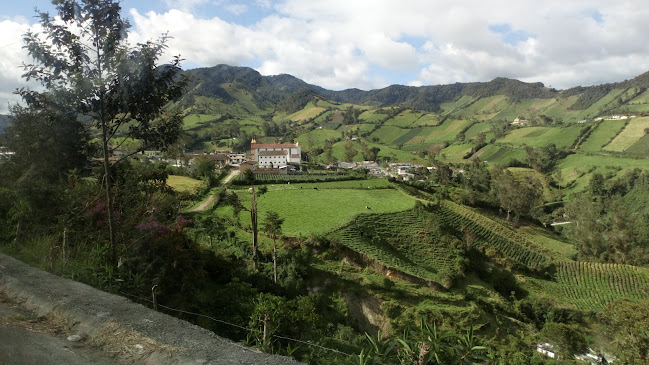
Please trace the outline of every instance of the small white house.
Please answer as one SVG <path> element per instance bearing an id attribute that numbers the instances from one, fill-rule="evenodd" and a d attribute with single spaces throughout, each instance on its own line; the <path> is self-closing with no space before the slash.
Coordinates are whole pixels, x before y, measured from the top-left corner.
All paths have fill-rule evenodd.
<path id="1" fill-rule="evenodd" d="M 556 359 L 557 357 L 556 353 L 553 350 L 553 345 L 550 345 L 552 344 L 545 342 L 547 343 L 541 343 L 537 344 L 536 351 L 546 356 L 551 358 Z"/>

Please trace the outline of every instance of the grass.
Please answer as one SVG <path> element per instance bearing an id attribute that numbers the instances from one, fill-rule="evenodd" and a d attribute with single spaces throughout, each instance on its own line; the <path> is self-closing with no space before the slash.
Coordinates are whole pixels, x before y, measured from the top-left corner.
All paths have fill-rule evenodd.
<path id="1" fill-rule="evenodd" d="M 478 151 L 474 156 L 478 157 L 482 161 L 504 165 L 508 165 L 512 160 L 524 161 L 527 157 L 527 153 L 523 149 L 505 146 L 493 145 L 487 145 Z"/>
<path id="2" fill-rule="evenodd" d="M 583 143 L 579 147 L 579 151 L 590 152 L 594 152 L 601 151 L 603 147 L 607 144 L 623 129 L 627 121 L 619 120 L 607 120 L 599 123 L 595 128 L 595 129 Z"/>
<path id="3" fill-rule="evenodd" d="M 645 156 L 649 155 L 649 134 L 646 134 L 640 139 L 625 151 L 626 153 Z"/>
<path id="4" fill-rule="evenodd" d="M 387 121 L 386 121 L 384 125 L 391 125 L 401 127 L 409 127 L 422 116 L 422 113 L 415 112 L 410 110 L 407 110 L 400 113 L 394 117 Z"/>
<path id="5" fill-rule="evenodd" d="M 313 107 L 309 108 L 306 108 L 299 111 L 288 116 L 287 119 L 293 121 L 303 121 L 314 118 L 318 116 L 326 110 L 325 108 L 321 107 Z"/>
<path id="6" fill-rule="evenodd" d="M 454 161 L 458 161 L 464 159 L 464 157 L 468 155 L 471 151 L 474 146 L 473 144 L 467 144 L 463 144 L 451 145 L 441 150 L 441 154 L 444 156 L 446 160 Z"/>
<path id="7" fill-rule="evenodd" d="M 393 141 L 410 132 L 410 130 L 401 128 L 394 126 L 387 126 L 387 125 L 379 128 L 370 135 L 370 139 L 378 138 L 379 142 L 386 144 L 393 144 Z"/>
<path id="8" fill-rule="evenodd" d="M 167 185 L 171 187 L 174 190 L 178 192 L 187 192 L 192 193 L 196 191 L 198 187 L 202 184 L 201 180 L 194 179 L 189 177 L 176 175 L 169 175 L 167 179 Z"/>
<path id="9" fill-rule="evenodd" d="M 568 147 L 574 144 L 578 138 L 582 130 L 586 126 L 578 125 L 558 128 L 554 127 L 534 127 L 518 128 L 513 130 L 506 136 L 498 141 L 518 146 L 525 144 L 529 146 L 536 147 L 546 146 L 550 144 L 554 144 L 559 148 Z"/>
<path id="10" fill-rule="evenodd" d="M 415 121 L 414 126 L 438 126 L 440 121 L 438 116 L 433 114 L 425 114 Z"/>
<path id="11" fill-rule="evenodd" d="M 593 173 L 600 173 L 604 175 L 611 174 L 618 177 L 626 171 L 638 168 L 649 170 L 649 160 L 645 159 L 607 155 L 587 155 L 578 153 L 569 155 L 558 164 L 557 168 L 561 170 L 562 174 L 562 181 L 566 182 L 575 181 L 569 189 L 570 192 L 577 192 L 588 186 L 591 177 Z"/>
<path id="12" fill-rule="evenodd" d="M 644 130 L 649 128 L 649 117 L 643 117 L 639 118 L 635 118 L 631 119 L 623 131 L 618 134 L 609 144 L 604 147 L 604 150 L 609 151 L 622 152 L 629 148 L 643 137 L 645 134 Z"/>
<path id="13" fill-rule="evenodd" d="M 325 233 L 345 224 L 358 214 L 368 212 L 366 206 L 370 206 L 372 212 L 381 213 L 396 212 L 411 209 L 414 205 L 415 199 L 395 189 L 366 190 L 356 189 L 332 189 L 314 190 L 312 184 L 301 189 L 272 189 L 258 198 L 258 210 L 261 223 L 267 211 L 272 210 L 278 213 L 281 218 L 285 219 L 283 227 L 284 235 L 294 237 Z M 250 195 L 247 190 L 237 191 L 245 207 L 250 207 Z M 243 224 L 250 224 L 248 212 L 243 212 L 241 218 Z"/>
<path id="14" fill-rule="evenodd" d="M 341 132 L 336 130 L 324 129 L 317 129 L 301 135 L 297 138 L 296 137 L 296 142 L 299 142 L 302 147 L 305 151 L 310 148 L 324 147 L 326 139 L 337 139 L 342 137 Z"/>

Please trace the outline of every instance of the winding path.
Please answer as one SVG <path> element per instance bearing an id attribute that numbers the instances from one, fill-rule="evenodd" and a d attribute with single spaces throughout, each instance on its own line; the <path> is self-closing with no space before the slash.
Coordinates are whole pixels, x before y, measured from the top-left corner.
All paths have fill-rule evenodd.
<path id="1" fill-rule="evenodd" d="M 205 211 L 210 205 L 214 203 L 217 197 L 216 195 L 212 194 L 199 205 L 192 209 L 185 211 L 187 213 L 192 213 Z M 225 186 L 229 181 L 240 173 L 239 170 L 232 170 L 221 183 L 220 186 Z"/>

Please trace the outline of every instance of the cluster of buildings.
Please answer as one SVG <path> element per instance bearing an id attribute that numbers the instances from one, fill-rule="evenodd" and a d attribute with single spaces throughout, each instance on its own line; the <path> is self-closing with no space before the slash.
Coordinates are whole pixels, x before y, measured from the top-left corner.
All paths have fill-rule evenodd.
<path id="1" fill-rule="evenodd" d="M 240 153 L 235 153 L 228 151 L 217 151 L 210 153 L 205 153 L 201 151 L 190 152 L 179 158 L 165 158 L 160 151 L 143 151 L 141 154 L 150 160 L 166 162 L 176 167 L 187 166 L 191 168 L 194 165 L 197 158 L 207 158 L 213 160 L 216 166 L 221 167 L 229 166 L 245 168 L 264 169 L 270 172 L 285 172 L 291 169 L 291 165 L 299 165 L 301 162 L 301 147 L 299 143 L 291 144 L 258 144 L 254 138 L 251 142 L 250 154 Z M 116 158 L 120 158 L 117 154 Z"/>

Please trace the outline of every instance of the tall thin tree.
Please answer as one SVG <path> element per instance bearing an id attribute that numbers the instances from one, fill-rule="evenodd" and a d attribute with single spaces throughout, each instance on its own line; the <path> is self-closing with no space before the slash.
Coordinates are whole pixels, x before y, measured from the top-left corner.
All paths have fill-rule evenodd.
<path id="1" fill-rule="evenodd" d="M 274 278 L 274 282 L 277 283 L 277 247 L 276 243 L 277 239 L 282 233 L 282 229 L 281 227 L 284 222 L 284 218 L 280 218 L 279 214 L 273 211 L 267 211 L 265 220 L 263 226 L 264 231 L 273 239 L 273 256 Z"/>
<path id="2" fill-rule="evenodd" d="M 117 265 L 117 251 L 115 234 L 113 181 L 110 157 L 121 144 L 113 145 L 112 141 L 119 137 L 124 141 L 133 138 L 140 140 L 142 145 L 131 154 L 149 148 L 164 148 L 175 141 L 181 131 L 181 121 L 179 115 L 167 107 L 170 102 L 180 97 L 186 81 L 180 74 L 180 58 L 175 56 L 169 65 L 159 66 L 158 61 L 166 48 L 167 35 L 162 35 L 160 39 L 132 46 L 127 43 L 129 23 L 120 16 L 121 8 L 118 0 L 52 0 L 59 17 L 52 17 L 49 13 L 37 11 L 42 29 L 42 34 L 31 31 L 24 34 L 25 47 L 34 62 L 24 65 L 24 78 L 38 80 L 50 93 L 64 97 L 48 99 L 64 103 L 78 112 L 85 120 L 93 122 L 99 131 L 106 188 L 107 210 L 111 259 L 113 264 Z M 29 106 L 39 99 L 37 91 L 22 89 L 18 91 Z"/>

